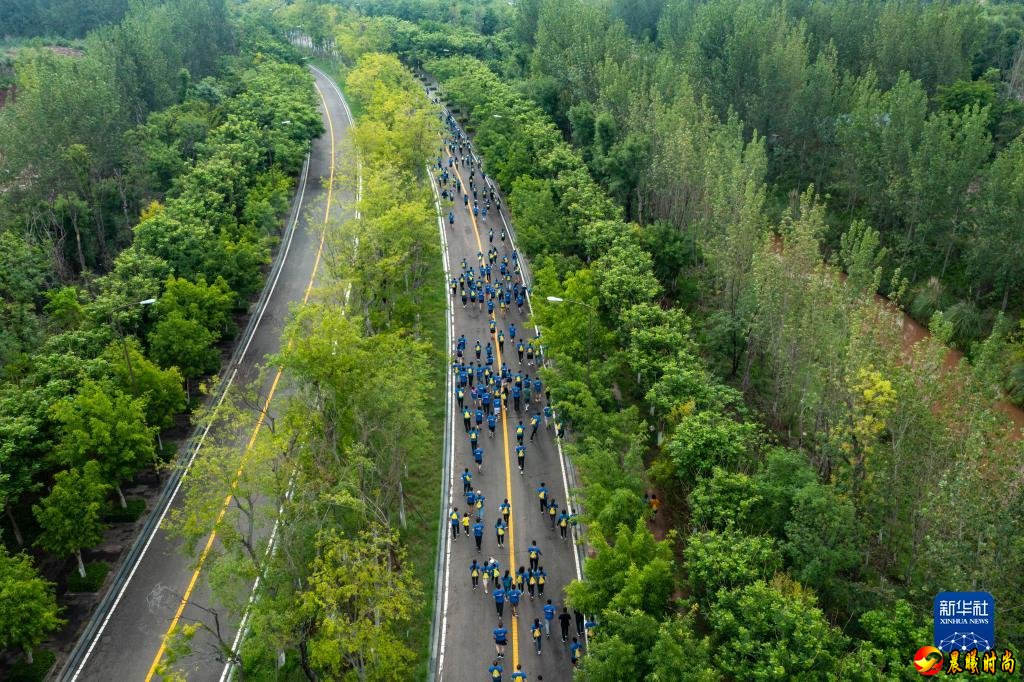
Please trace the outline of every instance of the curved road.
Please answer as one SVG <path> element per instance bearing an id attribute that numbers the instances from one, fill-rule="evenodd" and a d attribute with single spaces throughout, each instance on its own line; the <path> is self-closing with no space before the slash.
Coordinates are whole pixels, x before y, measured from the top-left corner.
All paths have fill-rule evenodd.
<path id="1" fill-rule="evenodd" d="M 166 633 L 176 620 L 210 619 L 190 603 L 210 604 L 204 580 L 199 579 L 202 563 L 194 572 L 193 561 L 185 556 L 178 540 L 169 538 L 159 526 L 146 526 L 118 573 L 126 578 L 113 584 L 60 673 L 60 680 L 151 680 L 164 649 Z M 291 304 L 307 300 L 319 266 L 323 243 L 323 227 L 333 207 L 337 211 L 341 197 L 331 191 L 334 163 L 352 118 L 338 88 L 325 74 L 313 68 L 326 133 L 312 143 L 308 163 L 300 180 L 281 247 L 252 320 L 236 346 L 235 354 L 223 373 L 226 390 L 258 378 L 266 356 L 277 352 Z M 187 659 L 189 680 L 219 680 L 225 667 L 217 658 L 212 637 L 204 642 L 202 630 L 193 642 L 194 654 Z M 261 389 L 269 406 L 278 387 L 279 374 L 267 376 Z M 181 505 L 180 482 L 173 479 L 166 485 L 173 486 L 163 498 L 172 506 Z M 200 456 L 204 433 L 195 434 L 188 457 Z M 227 641 L 234 636 L 237 623 L 220 623 Z M 167 512 L 167 506 L 159 505 L 152 513 L 161 520 Z"/>

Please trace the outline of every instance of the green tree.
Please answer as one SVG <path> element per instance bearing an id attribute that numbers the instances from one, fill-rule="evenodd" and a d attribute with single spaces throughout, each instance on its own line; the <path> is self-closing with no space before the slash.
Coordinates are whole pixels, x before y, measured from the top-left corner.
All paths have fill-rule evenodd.
<path id="1" fill-rule="evenodd" d="M 778 575 L 769 583 L 759 581 L 721 594 L 708 619 L 716 638 L 717 662 L 724 675 L 736 679 L 787 680 L 817 680 L 830 675 L 836 669 L 846 640 L 841 633 L 830 626 L 820 610 L 813 592 L 783 575 Z"/>
<path id="2" fill-rule="evenodd" d="M 16 646 L 23 649 L 28 663 L 33 663 L 33 648 L 37 646 L 54 630 L 65 622 L 59 618 L 60 610 L 56 601 L 53 584 L 43 579 L 35 569 L 29 556 L 23 553 L 9 555 L 5 547 L 0 544 L 0 647 Z"/>
<path id="3" fill-rule="evenodd" d="M 54 406 L 53 413 L 59 425 L 59 440 L 55 452 L 58 461 L 65 466 L 80 467 L 90 461 L 96 461 L 105 480 L 115 488 L 123 508 L 127 506 L 120 486 L 121 482 L 132 477 L 142 466 L 151 462 L 154 456 L 154 440 L 156 429 L 145 424 L 145 398 L 134 398 L 116 388 L 109 382 L 89 381 L 84 383 L 78 393 Z"/>
<path id="4" fill-rule="evenodd" d="M 56 474 L 53 485 L 48 496 L 32 507 L 33 512 L 42 529 L 37 544 L 46 550 L 60 556 L 75 555 L 79 573 L 82 578 L 86 576 L 81 549 L 100 543 L 105 527 L 101 520 L 101 515 L 110 486 L 103 482 L 99 463 L 91 459 L 80 468 L 73 468 Z"/>
<path id="5" fill-rule="evenodd" d="M 218 276 L 212 284 L 207 284 L 204 276 L 200 274 L 194 282 L 181 278 L 169 277 L 165 283 L 164 290 L 156 306 L 158 314 L 162 317 L 177 314 L 188 320 L 197 322 L 207 329 L 216 340 L 233 335 L 235 326 L 231 316 L 236 297 L 223 277 Z"/>
<path id="6" fill-rule="evenodd" d="M 135 337 L 129 337 L 124 341 L 128 344 L 131 367 L 131 373 L 124 361 L 123 350 L 120 343 L 114 342 L 109 345 L 104 352 L 104 357 L 110 365 L 118 389 L 127 395 L 144 400 L 146 424 L 163 430 L 173 425 L 175 416 L 184 411 L 186 406 L 182 375 L 176 368 L 161 369 L 143 355 Z"/>
<path id="7" fill-rule="evenodd" d="M 858 549 L 863 541 L 859 533 L 859 525 L 853 504 L 839 495 L 832 487 L 813 483 L 797 492 L 793 500 L 791 519 L 786 525 L 786 540 L 783 544 L 783 550 L 792 568 L 793 578 L 814 589 L 829 608 L 844 609 L 852 597 L 851 575 L 860 560 Z"/>
<path id="8" fill-rule="evenodd" d="M 164 368 L 177 367 L 186 380 L 186 392 L 188 392 L 188 380 L 216 371 L 220 363 L 219 352 L 214 345 L 215 339 L 209 330 L 200 323 L 183 317 L 180 312 L 173 312 L 158 322 L 149 336 L 149 340 L 152 357 Z"/>
<path id="9" fill-rule="evenodd" d="M 403 643 L 401 633 L 412 617 L 420 589 L 404 565 L 405 557 L 395 535 L 381 528 L 373 533 L 363 531 L 354 539 L 341 538 L 335 533 L 328 533 L 318 541 L 317 556 L 312 562 L 308 587 L 300 596 L 299 612 L 309 625 L 309 664 L 321 675 L 336 679 L 353 676 L 357 679 L 381 680 L 412 675 L 415 655 Z"/>
<path id="10" fill-rule="evenodd" d="M 710 640 L 706 637 L 700 638 L 694 630 L 692 614 L 686 614 L 661 623 L 657 640 L 649 653 L 651 664 L 651 671 L 647 682 L 718 682 L 720 675 L 713 665 L 714 655 Z"/>
<path id="11" fill-rule="evenodd" d="M 678 478 L 687 485 L 691 485 L 698 476 L 707 472 L 717 465 L 734 470 L 744 465 L 757 432 L 755 424 L 739 422 L 718 413 L 709 411 L 698 411 L 682 418 L 669 440 L 665 444 L 664 451 L 675 466 Z"/>
<path id="12" fill-rule="evenodd" d="M 773 539 L 763 536 L 748 536 L 736 530 L 728 529 L 724 531 L 708 531 L 695 534 L 688 538 L 684 554 L 688 579 L 694 595 L 705 603 L 714 599 L 719 590 L 730 590 L 750 584 L 758 580 L 769 580 L 782 566 L 782 555 Z"/>

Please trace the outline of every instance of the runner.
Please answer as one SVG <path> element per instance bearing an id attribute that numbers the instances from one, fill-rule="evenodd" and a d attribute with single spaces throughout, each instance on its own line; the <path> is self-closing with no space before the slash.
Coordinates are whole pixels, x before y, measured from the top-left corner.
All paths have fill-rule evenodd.
<path id="1" fill-rule="evenodd" d="M 500 586 L 495 589 L 493 593 L 497 614 L 500 619 L 503 615 L 503 611 L 505 599 L 505 591 Z"/>
<path id="2" fill-rule="evenodd" d="M 534 439 L 540 423 L 541 421 L 541 416 L 539 413 L 535 413 L 535 414 L 531 416 L 530 421 L 531 428 L 530 441 L 532 442 Z"/>
<path id="3" fill-rule="evenodd" d="M 475 497 L 474 507 L 476 511 L 477 519 L 481 522 L 484 518 L 485 510 L 484 506 L 485 498 L 481 491 L 477 489 Z"/>
<path id="4" fill-rule="evenodd" d="M 537 654 L 541 655 L 542 637 L 542 627 L 539 620 L 535 618 L 531 628 L 531 632 L 535 645 Z"/>
<path id="5" fill-rule="evenodd" d="M 572 642 L 569 647 L 571 661 L 573 668 L 577 668 L 579 664 L 580 653 L 582 646 L 576 637 L 572 637 Z"/>
<path id="6" fill-rule="evenodd" d="M 547 599 L 543 608 L 544 618 L 544 627 L 546 638 L 550 640 L 551 630 L 551 624 L 555 616 L 556 608 L 552 603 L 552 599 Z"/>
<path id="7" fill-rule="evenodd" d="M 517 445 L 515 449 L 518 466 L 521 475 L 525 474 L 524 473 L 526 449 L 524 445 Z"/>
<path id="8" fill-rule="evenodd" d="M 476 447 L 473 451 L 474 460 L 478 468 L 478 472 L 482 472 L 483 454 L 484 454 L 482 448 Z"/>
<path id="9" fill-rule="evenodd" d="M 528 550 L 529 561 L 531 570 L 535 570 L 538 566 L 539 558 L 542 554 L 542 553 L 535 540 L 532 540 Z M 467 515 L 467 519 L 466 523 L 468 524 L 468 513 Z"/>
<path id="10" fill-rule="evenodd" d="M 545 586 L 546 580 L 546 573 L 544 570 L 543 566 L 539 566 L 535 572 L 537 580 L 538 595 L 543 598 Z"/>
<path id="11" fill-rule="evenodd" d="M 569 519 L 569 515 L 564 509 L 558 517 L 558 524 L 561 540 L 565 541 L 567 537 Z"/>
<path id="12" fill-rule="evenodd" d="M 514 586 L 511 590 L 506 592 L 507 597 L 511 608 L 512 617 L 518 617 L 518 607 L 522 593 L 522 591 Z"/>
<path id="13" fill-rule="evenodd" d="M 498 548 L 504 548 L 504 543 L 505 535 L 507 531 L 507 525 L 503 519 L 499 517 L 495 523 L 495 529 Z"/>
<path id="14" fill-rule="evenodd" d="M 526 674 L 522 672 L 521 668 L 521 664 L 516 665 L 516 671 L 512 675 L 512 682 L 527 682 L 528 678 Z"/>
<path id="15" fill-rule="evenodd" d="M 557 520 L 558 505 L 554 497 L 550 499 L 547 508 L 547 513 L 550 521 L 550 525 L 552 532 L 555 529 Z"/>
<path id="16" fill-rule="evenodd" d="M 471 520 L 468 512 L 464 512 L 463 516 L 461 520 L 461 524 L 465 535 L 469 537 L 471 525 Z"/>
<path id="17" fill-rule="evenodd" d="M 546 505 L 548 490 L 547 490 L 545 482 L 542 481 L 540 485 L 536 490 L 538 496 L 540 511 L 543 514 L 546 510 Z"/>
<path id="18" fill-rule="evenodd" d="M 567 641 L 570 625 L 572 618 L 568 611 L 567 607 L 563 607 L 562 611 L 558 616 L 561 633 L 561 639 L 564 644 Z"/>
<path id="19" fill-rule="evenodd" d="M 501 682 L 502 677 L 503 667 L 499 663 L 499 662 L 496 658 L 488 669 L 488 673 L 492 682 Z"/>
<path id="20" fill-rule="evenodd" d="M 472 528 L 475 541 L 478 554 L 481 550 L 482 539 L 484 530 L 484 526 L 479 517 L 477 517 L 476 521 Z"/>
<path id="21" fill-rule="evenodd" d="M 499 505 L 499 510 L 501 513 L 507 527 L 509 521 L 510 513 L 510 504 L 507 498 Z"/>
<path id="22" fill-rule="evenodd" d="M 470 566 L 470 572 L 473 588 L 474 591 L 478 589 L 479 584 L 479 580 L 481 572 L 481 567 L 478 563 L 474 558 Z"/>
<path id="23" fill-rule="evenodd" d="M 521 445 L 523 444 L 525 432 L 525 427 L 522 421 L 523 420 L 519 420 L 515 430 L 516 438 L 518 444 Z"/>
<path id="24" fill-rule="evenodd" d="M 449 514 L 452 536 L 453 541 L 458 539 L 459 531 L 459 518 L 457 508 L 453 508 Z"/>
<path id="25" fill-rule="evenodd" d="M 504 652 L 507 645 L 507 630 L 503 625 L 502 620 L 499 618 L 497 627 L 493 630 L 493 634 L 496 648 L 497 658 L 504 658 Z"/>

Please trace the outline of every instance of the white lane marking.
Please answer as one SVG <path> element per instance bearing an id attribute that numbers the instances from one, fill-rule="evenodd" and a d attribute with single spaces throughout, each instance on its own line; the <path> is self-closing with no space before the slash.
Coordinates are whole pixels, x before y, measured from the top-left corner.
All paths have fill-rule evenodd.
<path id="1" fill-rule="evenodd" d="M 168 511 L 177 495 L 212 425 L 212 419 L 207 424 L 194 449 L 175 488 L 151 533 L 106 616 L 95 634 L 82 660 L 71 678 L 71 682 L 76 681 L 86 665 L 111 618 L 146 554 L 151 543 L 160 529 Z M 300 181 L 300 193 L 285 249 L 281 257 L 281 264 L 261 308 L 237 363 L 233 369 L 222 393 L 214 409 L 214 414 L 218 410 L 226 397 L 255 334 L 272 297 L 291 246 L 298 219 L 301 214 L 305 191 L 308 181 L 309 157 L 308 153 Z"/>
<path id="2" fill-rule="evenodd" d="M 455 423 L 452 417 L 453 409 L 453 376 L 446 359 L 446 418 L 450 432 L 448 459 L 447 504 L 439 511 L 443 515 L 441 525 L 445 546 L 444 550 L 445 558 L 442 616 L 440 628 L 440 640 L 436 670 L 440 673 L 437 679 L 443 679 L 443 664 L 446 648 L 447 621 L 450 590 L 451 560 L 452 547 L 450 534 L 447 522 L 447 510 L 452 508 L 454 492 L 455 450 L 454 446 L 455 430 Z M 454 336 L 454 321 L 450 295 L 448 289 L 450 270 L 447 239 L 439 201 L 439 196 L 429 164 L 427 170 L 433 194 L 442 246 L 442 257 L 444 272 L 444 287 L 446 300 L 447 336 L 447 346 L 450 351 Z"/>
<path id="3" fill-rule="evenodd" d="M 233 657 L 238 655 L 238 651 L 242 641 L 246 637 L 252 606 L 256 601 L 262 574 L 257 576 L 252 587 L 241 622 L 232 643 L 231 652 Z M 279 507 L 272 530 L 265 557 L 273 556 L 276 549 L 276 539 L 279 527 L 284 510 L 284 502 Z M 332 86 L 344 108 L 349 126 L 354 123 L 346 101 L 335 83 L 328 75 L 314 66 L 309 66 L 318 73 Z M 230 682 L 234 679 L 235 666 L 234 659 L 230 658 L 226 663 L 219 678 L 220 682 Z M 359 162 L 357 173 L 357 189 L 356 200 L 360 200 L 362 189 L 361 161 Z M 294 472 L 290 478 L 285 501 L 289 501 L 293 496 L 296 476 Z M 347 306 L 351 289 L 351 283 L 345 292 L 345 301 Z M 358 209 L 355 213 L 356 219 L 360 217 Z M 358 250 L 358 236 L 355 243 Z M 330 163 L 335 164 L 333 156 Z M 328 229 L 325 223 L 324 230 Z"/>

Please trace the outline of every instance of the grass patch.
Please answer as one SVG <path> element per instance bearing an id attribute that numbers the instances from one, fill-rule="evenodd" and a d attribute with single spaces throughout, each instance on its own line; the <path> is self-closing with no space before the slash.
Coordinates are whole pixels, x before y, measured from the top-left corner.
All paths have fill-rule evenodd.
<path id="1" fill-rule="evenodd" d="M 127 522 L 133 522 L 139 519 L 146 510 L 146 502 L 142 499 L 130 499 L 126 501 L 127 503 L 127 508 L 123 508 L 118 504 L 113 504 L 104 511 L 103 516 L 103 520 L 110 523 Z"/>
<path id="2" fill-rule="evenodd" d="M 91 562 L 85 565 L 86 571 L 85 579 L 81 577 L 76 568 L 68 575 L 67 584 L 68 590 L 72 592 L 97 592 L 102 585 L 110 567 L 106 562 Z"/>
<path id="3" fill-rule="evenodd" d="M 43 649 L 38 651 L 33 651 L 34 657 L 33 663 L 30 664 L 23 658 L 14 664 L 9 671 L 9 675 L 8 679 L 12 682 L 39 682 L 44 679 L 54 663 L 56 657 L 54 653 L 49 650 Z"/>

